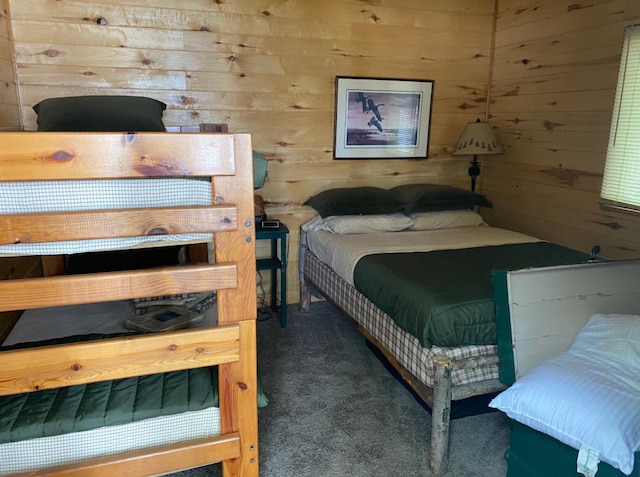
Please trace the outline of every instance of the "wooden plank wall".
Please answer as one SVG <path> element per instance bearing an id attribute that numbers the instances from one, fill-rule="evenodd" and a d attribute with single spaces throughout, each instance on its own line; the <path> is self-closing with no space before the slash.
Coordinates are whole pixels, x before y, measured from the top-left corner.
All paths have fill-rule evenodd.
<path id="1" fill-rule="evenodd" d="M 19 114 L 19 107 L 15 77 L 15 72 L 12 54 L 12 49 L 10 40 L 8 16 L 8 9 L 7 0 L 0 0 L 0 130 L 11 130 L 19 129 L 21 125 Z"/>
<path id="2" fill-rule="evenodd" d="M 640 256 L 640 216 L 603 210 L 598 204 L 614 98 L 625 20 L 640 19 L 640 3 L 636 0 L 596 0 L 585 2 L 546 0 L 499 0 L 490 104 L 490 118 L 507 150 L 504 155 L 487 157 L 483 168 L 482 189 L 493 201 L 495 209 L 482 211 L 489 224 L 511 228 L 588 251 L 595 244 L 601 245 L 603 255 L 612 258 L 631 258 Z"/>
<path id="3" fill-rule="evenodd" d="M 255 148 L 269 159 L 269 178 L 260 193 L 265 199 L 268 216 L 283 220 L 291 229 L 289 260 L 289 302 L 297 301 L 298 226 L 313 216 L 313 211 L 301 204 L 312 194 L 331 187 L 363 185 L 391 186 L 416 181 L 430 181 L 468 187 L 467 159 L 449 155 L 466 123 L 485 117 L 495 0 L 327 0 L 323 1 L 205 0 L 70 0 L 58 3 L 47 0 L 8 0 L 15 42 L 16 66 L 25 129 L 35 129 L 34 103 L 48 97 L 90 94 L 133 94 L 153 97 L 169 104 L 165 116 L 167 126 L 204 123 L 228 123 L 230 132 L 251 132 Z M 429 160 L 333 161 L 334 76 L 353 76 L 435 80 Z"/>

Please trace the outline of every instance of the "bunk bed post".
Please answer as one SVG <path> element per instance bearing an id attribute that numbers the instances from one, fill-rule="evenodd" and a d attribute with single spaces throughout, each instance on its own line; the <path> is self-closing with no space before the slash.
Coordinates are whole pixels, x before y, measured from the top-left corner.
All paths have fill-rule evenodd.
<path id="1" fill-rule="evenodd" d="M 221 429 L 222 433 L 240 432 L 241 457 L 222 462 L 224 476 L 258 477 L 258 456 L 256 334 L 257 300 L 255 284 L 255 227 L 254 222 L 252 153 L 250 136 L 246 134 L 234 135 L 236 174 L 233 180 L 224 176 L 213 178 L 213 199 L 215 204 L 233 203 L 237 206 L 238 230 L 215 234 L 215 262 L 236 261 L 238 281 L 236 289 L 218 291 L 218 324 L 238 323 L 240 327 L 240 358 L 238 362 L 219 365 L 219 384 Z"/>

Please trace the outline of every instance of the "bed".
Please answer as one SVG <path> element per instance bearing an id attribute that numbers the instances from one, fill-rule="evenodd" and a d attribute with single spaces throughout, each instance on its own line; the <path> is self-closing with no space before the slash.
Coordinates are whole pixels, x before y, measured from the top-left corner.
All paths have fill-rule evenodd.
<path id="1" fill-rule="evenodd" d="M 210 193 L 207 204 L 167 205 L 106 210 L 89 207 L 85 210 L 2 213 L 1 242 L 3 255 L 42 254 L 41 246 L 54 244 L 51 254 L 60 253 L 56 246 L 79 245 L 85 240 L 101 249 L 131 247 L 117 243 L 123 238 L 152 237 L 143 247 L 163 247 L 175 243 L 209 242 L 214 262 L 187 263 L 149 268 L 1 280 L 0 285 L 0 311 L 24 310 L 28 313 L 62 307 L 107 307 L 112 311 L 131 304 L 131 300 L 216 292 L 215 321 L 202 326 L 163 332 L 113 333 L 109 328 L 100 332 L 6 346 L 1 349 L 0 406 L 38 402 L 47 409 L 58 410 L 61 420 L 31 422 L 23 435 L 16 424 L 44 414 L 37 406 L 25 418 L 3 406 L 0 415 L 0 444 L 18 442 L 15 452 L 21 452 L 23 468 L 7 468 L 7 461 L 0 461 L 0 475 L 28 472 L 73 475 L 156 475 L 222 461 L 223 475 L 258 476 L 256 341 L 255 246 L 251 138 L 246 134 L 178 134 L 157 132 L 117 133 L 36 132 L 32 133 L 0 133 L 0 181 L 17 186 L 43 181 L 61 185 L 67 180 L 90 181 L 124 180 L 149 181 L 172 178 L 206 184 Z M 77 447 L 92 447 L 97 452 L 89 458 L 53 463 L 43 458 L 44 451 L 21 451 L 20 444 L 53 438 L 52 453 L 57 454 L 55 438 L 68 430 Z M 108 445 L 100 436 L 88 441 L 93 428 L 113 427 L 117 446 Z M 77 396 L 95 394 L 106 409 L 103 415 Z M 162 428 L 166 430 L 166 440 L 159 442 L 148 438 Z M 110 418 L 106 410 L 126 413 Z M 76 417 L 82 415 L 89 418 L 78 425 Z M 192 401 L 186 402 L 187 397 L 200 401 L 196 410 Z M 127 394 L 134 387 L 139 396 Z M 95 308 L 86 312 L 95 317 Z M 154 409 L 162 401 L 163 410 Z M 38 459 L 37 468 L 29 465 Z"/>
<path id="2" fill-rule="evenodd" d="M 535 239 L 515 232 L 488 227 L 472 207 L 492 205 L 483 196 L 457 188 L 430 184 L 411 184 L 388 190 L 374 187 L 334 189 L 319 193 L 306 202 L 319 214 L 302 227 L 300 258 L 300 301 L 302 309 L 309 309 L 312 292 L 316 292 L 334 304 L 356 322 L 364 336 L 378 348 L 405 380 L 432 409 L 432 425 L 429 463 L 433 474 L 440 475 L 447 471 L 449 427 L 451 401 L 499 391 L 506 386 L 499 381 L 491 275 L 492 268 L 518 269 L 525 267 L 587 262 L 589 255 Z"/>
<path id="3" fill-rule="evenodd" d="M 508 477 L 578 476 L 619 477 L 626 475 L 640 476 L 640 366 L 640 286 L 640 260 L 627 260 L 507 272 L 495 271 L 493 279 L 501 293 L 495 299 L 499 303 L 497 317 L 499 352 L 501 356 L 500 379 L 511 387 L 492 400 L 490 405 L 506 413 L 513 422 L 511 444 L 505 455 L 508 465 Z"/>

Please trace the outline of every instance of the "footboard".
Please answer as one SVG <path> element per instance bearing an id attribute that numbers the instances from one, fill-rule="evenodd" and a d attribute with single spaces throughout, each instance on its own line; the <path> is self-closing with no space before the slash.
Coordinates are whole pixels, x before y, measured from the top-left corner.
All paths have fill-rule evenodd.
<path id="1" fill-rule="evenodd" d="M 576 335 L 594 313 L 626 313 L 637 314 L 640 310 L 640 260 L 603 262 L 512 271 L 494 271 L 492 278 L 495 292 L 498 351 L 500 358 L 500 381 L 510 385 L 538 364 L 568 349 Z"/>

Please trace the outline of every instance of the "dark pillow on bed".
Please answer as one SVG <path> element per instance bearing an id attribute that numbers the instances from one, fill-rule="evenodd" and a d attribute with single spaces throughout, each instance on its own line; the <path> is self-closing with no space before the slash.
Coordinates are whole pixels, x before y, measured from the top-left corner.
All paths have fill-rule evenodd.
<path id="1" fill-rule="evenodd" d="M 366 187 L 342 188 L 331 189 L 319 193 L 307 200 L 304 204 L 312 207 L 323 217 L 339 215 L 357 215 L 388 214 L 401 211 L 403 207 L 403 202 L 401 197 L 393 191 L 375 187 Z"/>
<path id="2" fill-rule="evenodd" d="M 166 104 L 151 98 L 132 96 L 78 96 L 45 99 L 33 107 L 37 115 L 38 131 L 112 132 L 165 132 L 165 127 L 162 120 L 163 112 L 166 108 Z"/>
<path id="3" fill-rule="evenodd" d="M 451 186 L 423 183 L 425 184 L 411 184 L 394 187 L 391 191 L 398 193 L 404 199 L 405 209 L 406 213 L 462 209 L 470 208 L 474 206 L 481 206 L 492 208 L 492 203 L 483 196 L 471 191 Z"/>

